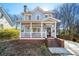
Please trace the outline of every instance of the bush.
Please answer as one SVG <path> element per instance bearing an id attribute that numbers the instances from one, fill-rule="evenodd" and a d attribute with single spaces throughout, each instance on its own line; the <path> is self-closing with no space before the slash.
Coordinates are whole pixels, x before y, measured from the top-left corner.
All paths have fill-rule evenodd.
<path id="1" fill-rule="evenodd" d="M 19 37 L 19 30 L 13 29 L 6 29 L 4 30 L 0 30 L 0 39 L 14 39 Z"/>
<path id="2" fill-rule="evenodd" d="M 49 54 L 51 56 L 52 55 L 45 45 L 41 45 L 40 49 L 41 53 L 42 54 L 46 56 Z"/>

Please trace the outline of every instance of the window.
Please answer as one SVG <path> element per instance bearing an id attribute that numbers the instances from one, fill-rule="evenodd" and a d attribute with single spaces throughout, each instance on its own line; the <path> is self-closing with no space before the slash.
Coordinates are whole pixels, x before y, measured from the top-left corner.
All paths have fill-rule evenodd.
<path id="1" fill-rule="evenodd" d="M 37 16 L 37 20 L 39 20 L 39 16 Z"/>
<path id="2" fill-rule="evenodd" d="M 45 15 L 45 18 L 49 17 L 47 16 L 49 15 Z"/>
<path id="3" fill-rule="evenodd" d="M 40 28 L 33 28 L 33 32 L 40 32 Z"/>
<path id="4" fill-rule="evenodd" d="M 0 29 L 3 29 L 3 24 L 0 24 Z"/>
<path id="5" fill-rule="evenodd" d="M 31 14 L 29 17 L 29 20 L 31 20 Z"/>
<path id="6" fill-rule="evenodd" d="M 51 14 L 49 14 L 49 17 L 51 17 Z"/>

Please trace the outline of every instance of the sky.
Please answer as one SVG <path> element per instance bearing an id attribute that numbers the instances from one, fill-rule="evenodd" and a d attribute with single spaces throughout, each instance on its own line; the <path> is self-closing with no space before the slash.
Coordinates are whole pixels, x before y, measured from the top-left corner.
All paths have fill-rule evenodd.
<path id="1" fill-rule="evenodd" d="M 54 3 L 0 3 L 0 6 L 4 7 L 6 11 L 10 14 L 14 15 L 18 15 L 22 13 L 23 11 L 23 6 L 26 5 L 28 6 L 26 7 L 30 10 L 32 10 L 38 6 L 45 10 L 52 10 L 60 6 L 62 4 Z"/>

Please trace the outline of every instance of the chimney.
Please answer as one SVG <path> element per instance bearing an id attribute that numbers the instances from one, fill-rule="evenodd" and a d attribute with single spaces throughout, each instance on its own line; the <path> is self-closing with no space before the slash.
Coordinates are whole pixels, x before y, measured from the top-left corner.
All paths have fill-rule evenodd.
<path id="1" fill-rule="evenodd" d="M 26 12 L 27 8 L 26 4 L 25 6 L 24 4 L 24 12 Z"/>

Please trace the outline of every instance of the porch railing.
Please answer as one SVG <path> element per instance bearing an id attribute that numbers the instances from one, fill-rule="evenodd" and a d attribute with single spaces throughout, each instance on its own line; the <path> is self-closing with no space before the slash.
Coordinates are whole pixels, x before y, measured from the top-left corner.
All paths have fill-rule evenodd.
<path id="1" fill-rule="evenodd" d="M 20 35 L 21 38 L 47 38 L 47 33 L 45 32 L 21 32 Z M 42 35 L 41 36 L 41 34 L 42 34 Z"/>

